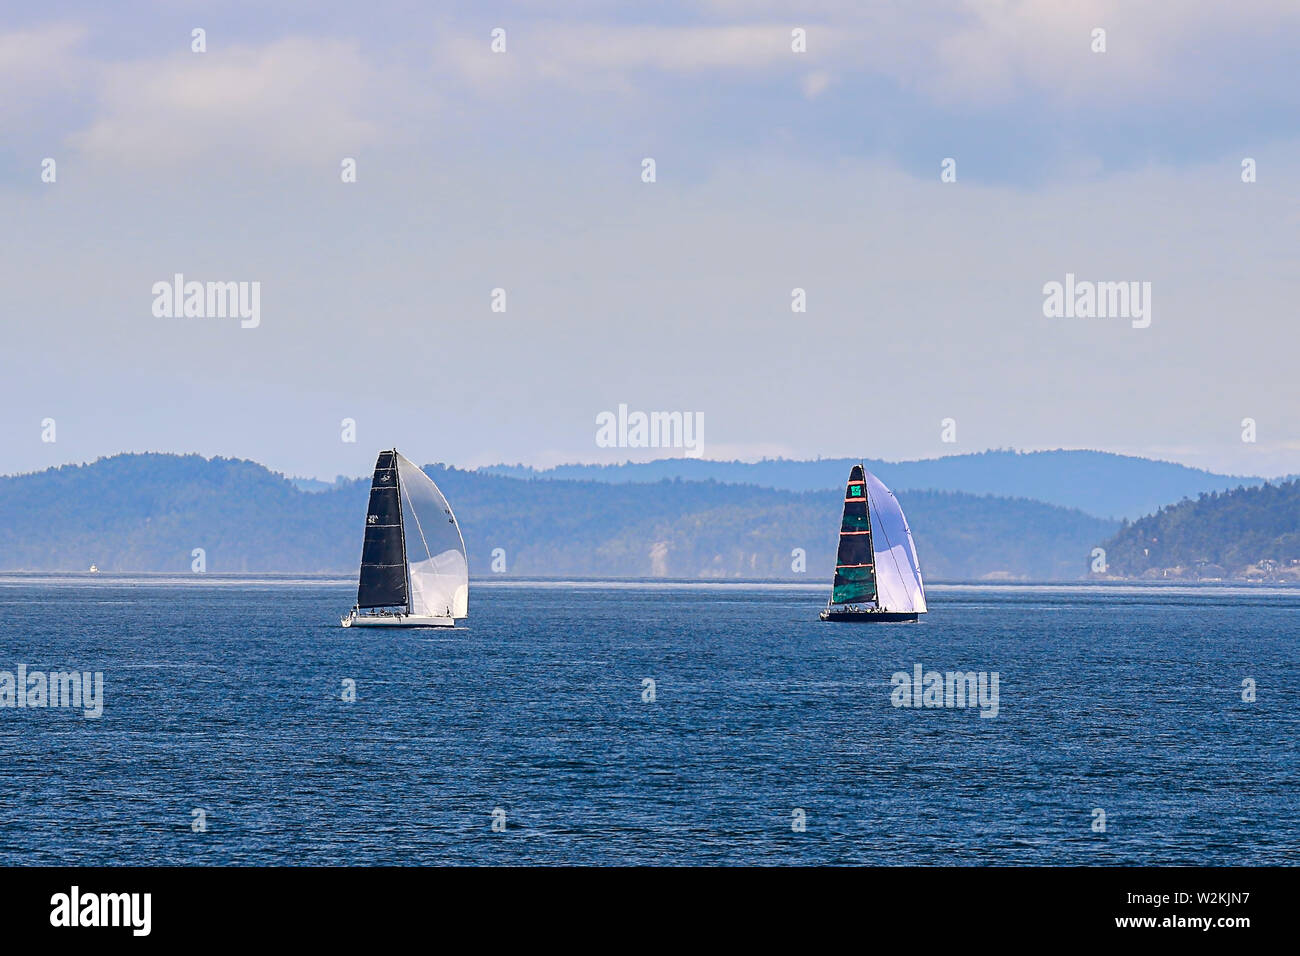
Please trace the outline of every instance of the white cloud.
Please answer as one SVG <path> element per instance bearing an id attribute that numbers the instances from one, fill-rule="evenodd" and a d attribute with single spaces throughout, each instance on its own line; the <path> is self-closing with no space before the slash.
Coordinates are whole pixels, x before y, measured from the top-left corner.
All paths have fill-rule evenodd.
<path id="1" fill-rule="evenodd" d="M 692 13 L 676 24 L 627 24 L 582 19 L 589 11 L 575 12 L 573 20 L 524 22 L 510 29 L 510 53 L 490 54 L 486 34 L 445 40 L 434 53 L 438 63 L 477 88 L 488 90 L 516 84 L 525 91 L 539 83 L 555 82 L 593 92 L 629 92 L 645 81 L 642 75 L 695 76 L 712 72 L 739 83 L 782 70 L 835 71 L 836 77 L 884 77 L 941 105 L 990 106 L 1025 99 L 1059 103 L 1110 103 L 1131 111 L 1170 101 L 1191 101 L 1229 89 L 1250 89 L 1266 63 L 1273 69 L 1294 46 L 1300 6 L 1287 0 L 1240 0 L 1229 12 L 1211 0 L 1190 0 L 1177 4 L 1136 4 L 1112 0 L 941 0 L 923 5 L 899 2 L 880 4 L 826 0 L 792 10 L 782 3 L 715 0 L 701 4 L 708 22 L 698 22 Z M 797 26 L 808 30 L 808 53 L 796 56 L 790 49 L 791 30 Z M 1091 52 L 1092 30 L 1107 30 L 1107 52 Z M 819 80 L 806 77 L 800 84 L 811 98 Z"/>
<path id="2" fill-rule="evenodd" d="M 1190 0 L 1175 5 L 1096 0 L 1061 3 L 1057 0 L 965 0 L 963 22 L 935 34 L 928 56 L 912 61 L 930 67 L 904 76 L 938 100 L 965 103 L 1000 102 L 1039 94 L 1063 101 L 1104 98 L 1132 107 L 1148 103 L 1194 98 L 1227 86 L 1251 84 L 1259 52 L 1287 49 L 1286 33 L 1300 27 L 1300 6 L 1278 0 L 1239 0 L 1230 11 L 1210 0 Z M 1106 30 L 1106 52 L 1092 51 L 1093 30 Z"/>
<path id="3" fill-rule="evenodd" d="M 342 155 L 354 155 L 379 135 L 379 125 L 367 114 L 366 103 L 378 76 L 350 42 L 289 37 L 260 47 L 237 47 L 200 54 L 182 53 L 163 59 L 104 66 L 98 89 L 99 113 L 89 128 L 70 137 L 74 145 L 92 157 L 144 167 L 201 159 L 268 157 L 278 161 L 326 162 Z"/>
<path id="4" fill-rule="evenodd" d="M 822 70 L 807 73 L 800 81 L 801 88 L 806 98 L 810 100 L 817 98 L 829 88 L 831 81 L 831 76 L 829 72 Z"/>
<path id="5" fill-rule="evenodd" d="M 55 23 L 27 30 L 0 33 L 0 88 L 7 92 L 0 99 L 0 119 L 10 120 L 41 109 L 49 98 L 84 85 L 87 70 L 79 52 L 87 35 L 84 27 L 70 23 Z"/>
<path id="6" fill-rule="evenodd" d="M 508 34 L 508 53 L 490 53 L 487 37 L 458 37 L 447 40 L 435 50 L 435 61 L 478 86 L 494 88 L 508 83 L 541 79 L 593 89 L 623 91 L 632 88 L 631 76 L 642 72 L 692 76 L 716 70 L 751 75 L 774 69 L 795 70 L 808 67 L 808 55 L 792 52 L 792 24 L 776 22 L 727 25 L 682 25 L 674 26 L 552 22 L 519 28 Z M 842 35 L 807 24 L 810 45 L 825 55 L 840 45 Z"/>
<path id="7" fill-rule="evenodd" d="M 614 71 L 648 68 L 671 72 L 690 72 L 721 68 L 753 69 L 784 61 L 793 65 L 795 55 L 791 50 L 791 29 L 783 24 L 752 24 L 739 26 L 639 27 L 566 26 L 551 28 L 538 35 L 539 45 L 553 69 L 564 70 L 568 65 Z"/>
<path id="8" fill-rule="evenodd" d="M 77 24 L 63 23 L 44 25 L 33 29 L 0 34 L 0 77 L 6 85 L 17 80 L 35 80 L 43 77 L 58 80 L 57 68 L 65 66 L 83 42 L 86 34 L 85 28 Z"/>

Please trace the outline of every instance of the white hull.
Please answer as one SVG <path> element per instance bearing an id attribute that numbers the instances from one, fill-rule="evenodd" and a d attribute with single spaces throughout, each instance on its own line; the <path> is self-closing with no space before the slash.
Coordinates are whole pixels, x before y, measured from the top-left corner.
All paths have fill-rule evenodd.
<path id="1" fill-rule="evenodd" d="M 455 627 L 455 619 L 448 617 L 421 616 L 401 614 L 367 615 L 354 613 L 342 618 L 340 623 L 344 627 L 378 627 L 401 628 L 439 627 Z"/>

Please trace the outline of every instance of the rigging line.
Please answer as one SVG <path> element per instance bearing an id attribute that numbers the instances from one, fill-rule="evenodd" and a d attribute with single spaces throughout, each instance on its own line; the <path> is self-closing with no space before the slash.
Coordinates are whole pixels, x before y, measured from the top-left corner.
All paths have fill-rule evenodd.
<path id="1" fill-rule="evenodd" d="M 407 614 L 412 611 L 410 571 L 406 551 L 405 523 L 402 517 L 401 502 L 401 489 L 402 485 L 398 462 L 399 455 L 394 447 L 389 468 L 392 473 L 392 478 L 399 496 L 396 519 L 399 528 L 401 553 L 403 568 L 403 589 L 406 602 Z"/>
<path id="2" fill-rule="evenodd" d="M 421 523 L 408 492 L 403 487 L 403 493 L 405 494 L 406 500 L 410 508 L 412 516 L 415 520 L 420 537 L 428 558 L 432 558 L 431 550 L 428 548 L 427 541 L 424 536 Z"/>
<path id="3" fill-rule="evenodd" d="M 889 550 L 891 558 L 896 568 L 900 581 L 906 581 L 903 575 L 896 556 L 893 551 L 893 546 L 883 522 L 880 522 L 878 526 L 884 534 Z M 908 603 L 912 603 L 910 597 Z M 869 505 L 870 503 L 870 497 L 868 496 Z"/>

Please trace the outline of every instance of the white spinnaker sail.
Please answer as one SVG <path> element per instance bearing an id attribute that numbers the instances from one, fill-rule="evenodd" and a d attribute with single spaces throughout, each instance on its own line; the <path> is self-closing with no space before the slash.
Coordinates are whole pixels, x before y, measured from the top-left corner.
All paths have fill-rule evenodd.
<path id="1" fill-rule="evenodd" d="M 870 507 L 877 588 L 877 604 L 882 610 L 905 612 L 923 612 L 927 611 L 921 574 L 912 536 L 905 517 L 895 495 L 870 472 L 866 472 Z"/>
<path id="2" fill-rule="evenodd" d="M 411 613 L 416 616 L 465 618 L 468 610 L 468 570 L 463 539 L 450 507 L 438 487 L 419 467 L 398 452 L 397 461 L 400 478 L 406 555 L 409 571 Z"/>

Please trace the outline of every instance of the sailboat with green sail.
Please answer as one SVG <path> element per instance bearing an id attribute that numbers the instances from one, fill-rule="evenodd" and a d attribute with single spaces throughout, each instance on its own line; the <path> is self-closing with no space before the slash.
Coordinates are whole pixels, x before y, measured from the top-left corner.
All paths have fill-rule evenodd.
<path id="1" fill-rule="evenodd" d="M 883 622 L 914 622 L 927 610 L 922 579 L 912 534 L 896 497 L 878 478 L 859 464 L 852 467 L 846 487 L 832 592 L 826 608 L 819 614 L 822 621 Z"/>

